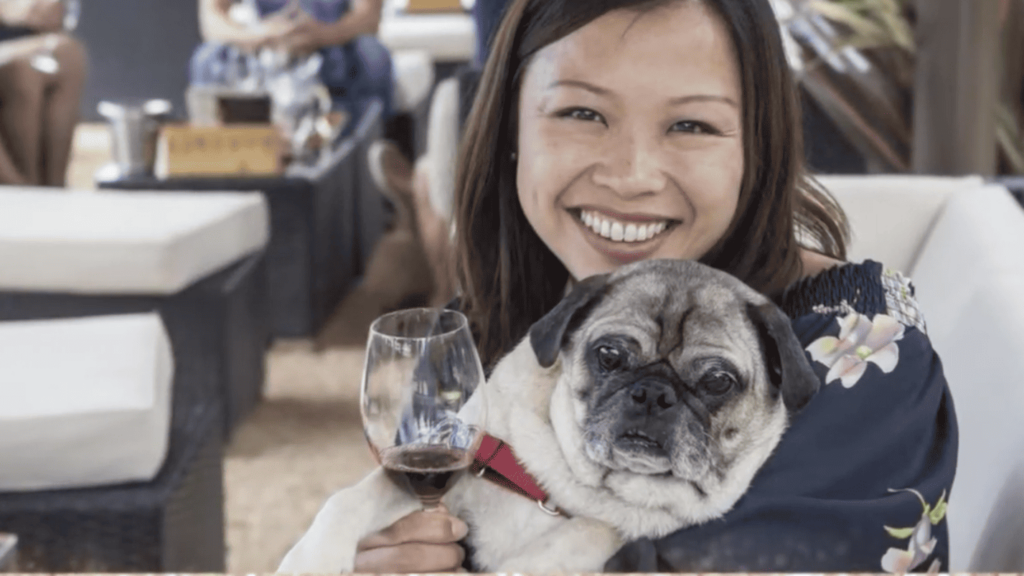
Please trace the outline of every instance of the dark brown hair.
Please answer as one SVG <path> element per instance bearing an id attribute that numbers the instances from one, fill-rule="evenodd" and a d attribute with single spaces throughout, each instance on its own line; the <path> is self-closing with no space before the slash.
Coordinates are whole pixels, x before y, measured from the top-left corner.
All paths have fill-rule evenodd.
<path id="1" fill-rule="evenodd" d="M 745 168 L 736 215 L 722 239 L 700 261 L 732 274 L 768 296 L 778 298 L 784 289 L 801 275 L 800 245 L 797 235 L 812 248 L 834 258 L 845 259 L 846 220 L 838 204 L 807 175 L 804 168 L 800 110 L 776 19 L 767 0 L 513 0 L 494 38 L 461 143 L 456 180 L 456 262 L 464 309 L 476 334 L 483 363 L 490 366 L 529 330 L 529 326 L 557 304 L 563 295 L 569 272 L 536 234 L 522 212 L 517 195 L 515 165 L 511 155 L 516 148 L 519 84 L 532 55 L 613 9 L 627 9 L 643 12 L 676 2 L 699 1 L 713 10 L 724 22 L 731 35 L 738 61 L 742 89 Z"/>

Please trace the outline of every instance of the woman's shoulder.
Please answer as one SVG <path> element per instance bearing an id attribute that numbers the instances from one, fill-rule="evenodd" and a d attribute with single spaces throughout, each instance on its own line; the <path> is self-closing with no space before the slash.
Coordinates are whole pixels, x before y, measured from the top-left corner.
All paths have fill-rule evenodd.
<path id="1" fill-rule="evenodd" d="M 870 317 L 881 314 L 892 318 L 908 328 L 913 327 L 924 333 L 926 329 L 926 324 L 916 299 L 912 280 L 897 270 L 886 267 L 883 263 L 868 259 L 858 263 L 837 261 L 820 255 L 805 258 L 805 267 L 809 273 L 789 286 L 784 292 L 780 301 L 781 308 L 795 322 L 804 317 L 846 317 L 853 313 Z"/>

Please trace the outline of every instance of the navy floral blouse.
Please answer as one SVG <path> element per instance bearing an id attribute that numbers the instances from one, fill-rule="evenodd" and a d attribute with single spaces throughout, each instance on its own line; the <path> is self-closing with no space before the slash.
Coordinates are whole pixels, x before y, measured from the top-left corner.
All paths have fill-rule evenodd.
<path id="1" fill-rule="evenodd" d="M 606 571 L 669 572 L 734 571 L 895 572 L 948 570 L 948 533 L 945 519 L 946 499 L 952 486 L 957 456 L 957 427 L 953 403 L 938 356 L 932 348 L 909 281 L 870 259 L 861 264 L 844 264 L 797 283 L 784 293 L 781 304 L 824 385 L 814 399 L 796 416 L 777 449 L 735 507 L 721 519 L 676 532 L 657 541 L 641 540 L 626 545 L 606 566 Z"/>

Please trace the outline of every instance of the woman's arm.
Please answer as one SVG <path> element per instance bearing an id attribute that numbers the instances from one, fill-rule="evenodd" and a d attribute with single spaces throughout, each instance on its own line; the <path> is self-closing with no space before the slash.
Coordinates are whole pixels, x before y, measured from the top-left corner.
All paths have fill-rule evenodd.
<path id="1" fill-rule="evenodd" d="M 252 29 L 231 20 L 228 12 L 234 0 L 199 0 L 199 18 L 201 35 L 205 41 L 229 44 L 248 49 L 255 49 L 273 41 L 291 30 L 292 26 L 280 19 L 271 18 L 264 21 L 262 26 L 258 29 Z"/>
<path id="2" fill-rule="evenodd" d="M 304 18 L 297 22 L 293 29 L 282 37 L 282 42 L 292 54 L 305 54 L 326 47 L 346 44 L 358 36 L 377 34 L 384 0 L 352 0 L 349 11 L 336 21 L 328 23 L 321 22 L 309 17 Z"/>

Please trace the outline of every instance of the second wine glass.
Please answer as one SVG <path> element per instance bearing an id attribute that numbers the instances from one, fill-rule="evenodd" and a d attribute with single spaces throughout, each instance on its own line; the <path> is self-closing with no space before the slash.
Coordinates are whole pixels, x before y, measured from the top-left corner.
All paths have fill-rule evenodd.
<path id="1" fill-rule="evenodd" d="M 484 381 L 484 374 L 465 316 L 455 311 L 423 308 L 395 312 L 378 318 L 370 328 L 361 392 L 361 412 L 366 438 L 378 461 L 398 485 L 418 496 L 426 510 L 436 507 L 444 495 L 471 463 L 484 429 L 486 409 L 481 397 L 472 395 Z"/>

